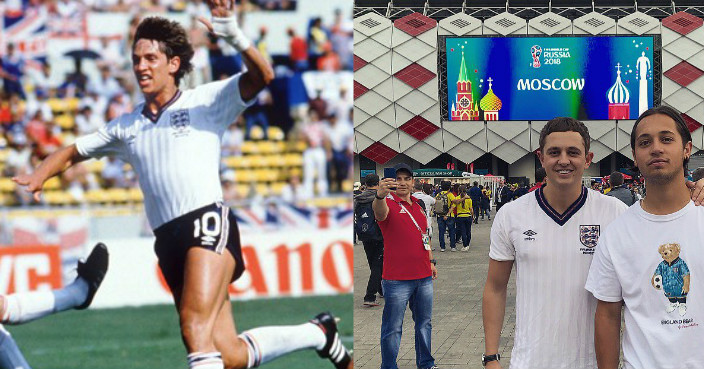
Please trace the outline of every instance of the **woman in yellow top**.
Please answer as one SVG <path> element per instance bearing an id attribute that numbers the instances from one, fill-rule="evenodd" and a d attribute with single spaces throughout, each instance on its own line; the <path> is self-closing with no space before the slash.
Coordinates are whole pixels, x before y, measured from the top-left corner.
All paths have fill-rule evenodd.
<path id="1" fill-rule="evenodd" d="M 491 190 L 487 187 L 483 189 L 482 190 L 482 194 L 480 206 L 482 219 L 484 219 L 484 215 L 486 215 L 489 221 L 490 220 L 491 220 L 490 212 L 491 206 L 490 208 L 491 200 Z"/>
<path id="2" fill-rule="evenodd" d="M 456 205 L 457 209 L 456 222 L 458 231 L 462 241 L 463 247 L 460 251 L 468 251 L 471 238 L 472 212 L 472 201 L 468 195 L 466 185 L 462 185 L 459 189 L 459 196 L 461 201 Z"/>

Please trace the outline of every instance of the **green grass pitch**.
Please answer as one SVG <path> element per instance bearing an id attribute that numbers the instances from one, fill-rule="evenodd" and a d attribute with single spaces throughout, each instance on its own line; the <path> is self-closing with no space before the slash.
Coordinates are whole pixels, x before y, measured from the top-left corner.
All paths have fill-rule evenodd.
<path id="1" fill-rule="evenodd" d="M 142 307 L 65 312 L 19 326 L 7 326 L 33 369 L 175 369 L 187 367 L 185 350 L 180 339 L 177 315 L 172 305 L 156 305 Z M 352 294 L 345 295 L 297 298 L 286 298 L 233 302 L 233 311 L 238 332 L 257 326 L 297 324 L 307 321 L 319 312 L 328 310 L 342 319 L 339 324 L 340 335 L 348 349 L 352 350 L 353 321 Z M 262 366 L 267 369 L 284 369 L 333 368 L 329 361 L 319 358 L 313 349 L 297 352 Z"/>

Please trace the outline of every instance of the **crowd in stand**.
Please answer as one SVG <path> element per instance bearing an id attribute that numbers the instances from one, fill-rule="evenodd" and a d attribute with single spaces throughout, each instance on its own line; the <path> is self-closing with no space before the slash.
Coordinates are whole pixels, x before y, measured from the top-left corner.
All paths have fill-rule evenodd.
<path id="1" fill-rule="evenodd" d="M 47 5 L 51 11 L 65 16 L 69 16 L 74 12 L 82 10 L 100 12 L 135 12 L 140 11 L 145 12 L 178 12 L 196 10 L 208 12 L 206 4 L 201 0 L 193 0 L 189 1 L 183 0 L 84 0 L 80 1 L 74 0 L 33 0 L 29 3 L 43 3 Z M 243 8 L 245 12 L 257 11 L 261 10 L 265 11 L 278 10 L 296 10 L 297 0 L 244 0 L 238 2 Z"/>
<path id="2" fill-rule="evenodd" d="M 39 161 L 60 147 L 72 143 L 75 138 L 95 131 L 123 113 L 129 112 L 143 99 L 135 83 L 129 58 L 133 36 L 142 13 L 167 11 L 187 13 L 191 21 L 188 31 L 195 48 L 194 71 L 185 78 L 185 88 L 225 78 L 241 71 L 243 67 L 241 59 L 233 49 L 210 34 L 196 19 L 210 16 L 207 5 L 203 1 L 159 0 L 98 0 L 86 1 L 64 0 L 17 0 L 6 5 L 6 15 L 44 8 L 48 11 L 51 34 L 55 36 L 70 31 L 67 22 L 88 12 L 124 12 L 132 14 L 127 33 L 121 38 L 101 37 L 93 55 L 73 55 L 74 68 L 61 79 L 52 74 L 52 66 L 46 59 L 32 60 L 24 56 L 12 42 L 7 43 L 6 50 L 0 50 L 0 77 L 3 81 L 0 96 L 0 148 L 4 153 L 3 177 L 8 178 L 32 170 Z M 290 175 L 287 187 L 280 195 L 296 201 L 343 191 L 343 184 L 351 175 L 353 132 L 352 125 L 352 101 L 347 91 L 352 86 L 341 86 L 338 97 L 324 99 L 320 92 L 308 98 L 309 103 L 295 106 L 283 114 L 271 89 L 264 89 L 238 122 L 234 122 L 223 138 L 223 157 L 242 155 L 242 145 L 248 140 L 268 140 L 269 127 L 275 127 L 293 147 L 299 147 L 303 157 L 302 172 Z M 267 28 L 260 28 L 258 37 L 251 37 L 255 45 L 274 65 L 278 77 L 290 76 L 293 72 L 352 70 L 352 24 L 338 9 L 328 22 L 318 17 L 310 19 L 307 35 L 298 35 L 292 26 L 288 31 L 290 55 L 272 59 L 267 49 Z M 102 188 L 127 188 L 136 186 L 135 174 L 119 160 L 112 160 L 105 163 L 98 177 L 80 164 L 61 177 L 61 188 L 81 200 L 84 191 Z M 241 7 L 246 11 L 295 8 L 296 1 L 280 0 L 243 1 Z M 97 77 L 91 79 L 82 69 L 87 60 L 95 62 L 99 72 Z M 16 203 L 30 205 L 32 200 L 17 189 Z M 306 96 L 289 96 L 277 98 L 306 102 Z M 64 113 L 70 113 L 71 124 L 61 125 Z M 232 176 L 223 163 L 223 183 Z M 72 59 L 67 58 L 53 62 L 67 62 Z M 242 197 L 233 195 L 230 199 Z"/>

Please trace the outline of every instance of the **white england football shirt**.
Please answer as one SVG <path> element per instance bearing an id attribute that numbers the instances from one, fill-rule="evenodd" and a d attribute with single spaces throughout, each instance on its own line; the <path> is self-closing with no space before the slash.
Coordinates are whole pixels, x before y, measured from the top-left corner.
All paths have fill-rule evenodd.
<path id="1" fill-rule="evenodd" d="M 683 209 L 668 215 L 655 215 L 645 212 L 638 201 L 611 224 L 602 235 L 587 279 L 586 288 L 599 300 L 612 302 L 625 301 L 625 329 L 622 342 L 625 369 L 653 368 L 670 369 L 704 368 L 704 352 L 702 346 L 704 336 L 704 206 L 696 207 L 691 201 Z M 679 255 L 673 254 L 668 263 L 659 252 L 660 245 L 677 244 L 680 250 Z M 683 300 L 683 289 L 685 276 L 689 276 L 689 290 Z M 672 298 L 679 297 L 678 303 L 671 305 L 668 293 Z M 660 282 L 656 285 L 652 278 L 660 275 Z"/>
<path id="2" fill-rule="evenodd" d="M 205 84 L 191 90 L 181 91 L 154 116 L 144 110 L 144 104 L 138 105 L 133 112 L 122 115 L 94 133 L 77 139 L 75 145 L 82 156 L 99 158 L 107 155 L 116 157 L 131 164 L 138 175 L 140 186 L 144 195 L 145 210 L 150 224 L 153 229 L 177 217 L 204 206 L 222 200 L 222 192 L 219 176 L 221 138 L 225 130 L 248 105 L 240 96 L 239 83 L 240 74 L 224 80 Z"/>
<path id="3" fill-rule="evenodd" d="M 544 200 L 543 187 L 505 205 L 497 212 L 491 231 L 490 258 L 499 261 L 514 260 L 517 275 L 516 318 L 515 338 L 510 363 L 510 369 L 590 369 L 597 368 L 593 340 L 593 320 L 597 301 L 583 288 L 599 235 L 604 227 L 627 208 L 620 200 L 583 188 L 580 197 L 563 215 L 558 213 Z"/>

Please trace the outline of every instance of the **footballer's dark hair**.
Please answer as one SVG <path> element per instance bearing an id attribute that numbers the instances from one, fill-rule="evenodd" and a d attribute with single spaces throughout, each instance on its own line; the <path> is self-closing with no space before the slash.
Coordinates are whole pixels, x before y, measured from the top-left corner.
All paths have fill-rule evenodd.
<path id="1" fill-rule="evenodd" d="M 175 57 L 179 57 L 180 61 L 180 66 L 174 76 L 176 85 L 178 86 L 182 77 L 193 70 L 193 66 L 191 60 L 194 54 L 194 50 L 188 39 L 186 31 L 178 22 L 169 20 L 161 17 L 148 17 L 141 21 L 135 32 L 133 48 L 140 39 L 144 39 L 157 41 L 159 45 L 159 50 L 163 52 L 169 60 Z"/>
<path id="2" fill-rule="evenodd" d="M 683 142 L 683 146 L 692 141 L 692 137 L 687 125 L 682 116 L 678 111 L 671 107 L 664 105 L 662 105 L 657 107 L 651 108 L 643 112 L 638 118 L 634 124 L 630 138 L 630 145 L 632 150 L 635 151 L 636 135 L 636 131 L 639 124 L 644 118 L 652 115 L 661 114 L 670 117 L 675 122 L 676 128 L 681 137 Z M 689 157 L 685 157 L 683 161 L 683 167 L 685 176 L 688 172 Z M 634 165 L 633 170 L 637 171 L 639 169 Z"/>
<path id="3" fill-rule="evenodd" d="M 557 132 L 578 132 L 582 137 L 585 149 L 585 155 L 589 152 L 590 146 L 590 138 L 588 128 L 581 121 L 568 117 L 557 117 L 548 121 L 541 131 L 539 138 L 539 150 L 543 153 L 546 138 L 550 133 Z"/>

